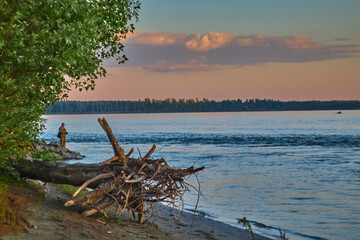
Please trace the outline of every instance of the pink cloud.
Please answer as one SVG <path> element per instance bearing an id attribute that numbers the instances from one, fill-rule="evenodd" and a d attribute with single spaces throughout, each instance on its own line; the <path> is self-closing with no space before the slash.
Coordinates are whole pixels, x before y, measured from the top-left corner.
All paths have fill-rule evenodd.
<path id="1" fill-rule="evenodd" d="M 211 32 L 204 34 L 197 34 L 193 35 L 187 34 L 177 34 L 169 32 L 160 32 L 154 31 L 148 32 L 138 31 L 127 36 L 125 43 L 158 46 L 185 45 L 186 49 L 198 52 L 206 52 L 210 50 L 226 47 L 233 42 L 242 47 L 264 47 L 281 46 L 296 49 L 303 49 L 318 48 L 322 46 L 322 45 L 316 43 L 311 39 L 305 36 L 298 36 L 300 35 L 280 37 L 271 35 L 271 36 L 256 35 L 248 36 L 238 36 L 228 33 L 221 33 Z"/>
<path id="2" fill-rule="evenodd" d="M 185 34 L 176 34 L 169 32 L 162 32 L 152 31 L 148 32 L 138 31 L 133 34 L 128 35 L 128 36 L 125 42 L 135 44 L 152 45 L 157 46 L 155 45 L 161 46 L 181 44 L 184 43 L 185 39 L 187 35 Z"/>
<path id="3" fill-rule="evenodd" d="M 175 72 L 196 71 L 205 71 L 218 69 L 218 67 L 202 63 L 198 60 L 194 59 L 190 59 L 190 60 L 183 64 L 173 64 L 164 60 L 159 60 L 156 64 L 150 65 L 145 66 L 144 69 L 157 72 Z"/>
<path id="4" fill-rule="evenodd" d="M 144 69 L 154 71 L 160 71 L 158 72 L 165 71 L 167 68 L 168 62 L 164 60 L 160 60 L 154 64 L 150 65 L 146 65 L 144 68 Z"/>
<path id="5" fill-rule="evenodd" d="M 210 32 L 208 33 L 203 35 L 199 34 L 194 35 L 191 39 L 185 42 L 187 49 L 195 51 L 204 52 L 206 52 L 212 49 L 220 48 L 225 46 L 232 41 L 235 37 L 235 35 L 227 33 L 222 33 Z"/>
<path id="6" fill-rule="evenodd" d="M 133 34 L 128 35 L 126 40 L 124 41 L 125 43 L 158 46 L 183 45 L 185 45 L 188 50 L 204 52 L 214 49 L 223 47 L 232 41 L 236 36 L 228 33 L 222 33 L 210 32 L 206 34 L 201 35 L 201 34 L 192 35 L 186 34 L 176 34 L 169 32 L 160 32 L 154 31 L 148 32 L 138 31 Z"/>
<path id="7" fill-rule="evenodd" d="M 245 37 L 241 37 L 236 40 L 236 43 L 240 46 L 244 47 L 259 46 L 265 46 L 263 47 L 269 46 L 269 43 L 266 43 L 266 40 L 264 36 L 260 35 L 253 35 L 255 36 Z M 268 37 L 266 38 L 270 38 L 272 37 Z"/>
<path id="8" fill-rule="evenodd" d="M 282 37 L 274 36 L 252 35 L 254 36 L 240 37 L 236 38 L 236 42 L 239 46 L 244 47 L 262 47 L 281 46 L 289 48 L 298 49 L 303 49 L 318 48 L 322 46 L 316 43 L 311 39 L 305 36 L 288 36 Z"/>
<path id="9" fill-rule="evenodd" d="M 290 62 L 294 63 L 320 61 L 353 57 L 359 52 L 359 45 L 353 44 L 328 44 L 323 42 L 320 44 L 309 37 L 296 35 L 291 36 L 259 35 L 235 35 L 228 33 L 219 33 L 211 32 L 204 34 L 177 34 L 169 32 L 153 32 L 136 32 L 128 37 L 125 42 L 125 53 L 130 60 L 126 63 L 135 66 L 140 66 L 150 71 L 164 72 L 205 71 L 216 69 L 220 66 L 240 66 L 264 64 L 272 62 Z M 112 66 L 117 66 L 118 62 L 114 60 L 107 60 L 105 63 L 107 67 Z"/>
<path id="10" fill-rule="evenodd" d="M 279 39 L 279 42 L 286 46 L 290 48 L 301 49 L 318 48 L 322 46 L 320 45 L 315 43 L 314 41 L 307 37 L 303 36 L 286 36 L 288 37 L 283 37 Z"/>

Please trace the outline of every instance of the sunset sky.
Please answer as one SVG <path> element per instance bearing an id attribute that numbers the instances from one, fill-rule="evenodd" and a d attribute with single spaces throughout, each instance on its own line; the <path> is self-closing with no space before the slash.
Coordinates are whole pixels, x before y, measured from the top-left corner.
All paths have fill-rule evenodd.
<path id="1" fill-rule="evenodd" d="M 73 90 L 68 100 L 138 100 L 146 97 L 155 99 L 176 98 L 240 99 L 261 98 L 285 100 L 360 100 L 360 0 L 234 0 L 183 0 L 179 1 L 165 0 L 143 0 L 139 20 L 136 24 L 136 32 L 124 41 L 125 53 L 130 60 L 122 65 L 117 65 L 115 60 L 104 61 L 108 72 L 108 77 L 98 80 L 95 91 L 82 93 Z"/>

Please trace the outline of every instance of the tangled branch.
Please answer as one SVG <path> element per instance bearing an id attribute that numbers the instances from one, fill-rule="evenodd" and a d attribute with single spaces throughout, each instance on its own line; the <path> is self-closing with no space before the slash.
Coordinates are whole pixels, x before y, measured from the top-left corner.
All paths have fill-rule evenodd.
<path id="1" fill-rule="evenodd" d="M 149 152 L 144 157 L 136 158 L 130 157 L 133 152 L 132 148 L 129 153 L 125 155 L 124 150 L 120 147 L 109 126 L 105 118 L 101 119 L 99 117 L 98 121 L 106 133 L 113 148 L 115 156 L 98 164 L 105 166 L 104 173 L 97 176 L 87 181 L 73 194 L 74 198 L 79 192 L 90 184 L 95 182 L 99 183 L 97 188 L 85 195 L 66 202 L 64 206 L 70 206 L 76 204 L 80 204 L 84 206 L 89 205 L 91 208 L 83 213 L 86 217 L 99 212 L 103 212 L 112 205 L 116 205 L 116 212 L 121 212 L 125 210 L 132 212 L 135 217 L 137 213 L 139 222 L 143 223 L 146 211 L 144 207 L 144 202 L 166 202 L 173 206 L 180 200 L 191 185 L 185 182 L 185 177 L 196 173 L 206 168 L 205 167 L 195 168 L 192 166 L 186 169 L 181 169 L 170 167 L 164 158 L 156 159 L 149 159 L 157 147 L 153 145 Z"/>

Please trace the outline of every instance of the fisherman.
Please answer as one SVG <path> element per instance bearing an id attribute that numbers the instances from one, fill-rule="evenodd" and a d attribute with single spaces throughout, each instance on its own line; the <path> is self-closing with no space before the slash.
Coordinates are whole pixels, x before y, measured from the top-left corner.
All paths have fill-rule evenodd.
<path id="1" fill-rule="evenodd" d="M 59 129 L 58 137 L 60 138 L 60 142 L 62 147 L 66 147 L 66 136 L 68 133 L 65 128 L 65 123 L 62 123 L 60 128 Z"/>

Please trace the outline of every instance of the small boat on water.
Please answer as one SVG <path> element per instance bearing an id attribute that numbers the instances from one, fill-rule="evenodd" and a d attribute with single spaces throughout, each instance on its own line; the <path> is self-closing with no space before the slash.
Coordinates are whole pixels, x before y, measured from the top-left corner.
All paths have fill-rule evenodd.
<path id="1" fill-rule="evenodd" d="M 341 113 L 343 112 L 339 111 L 335 114 L 343 114 Z"/>

